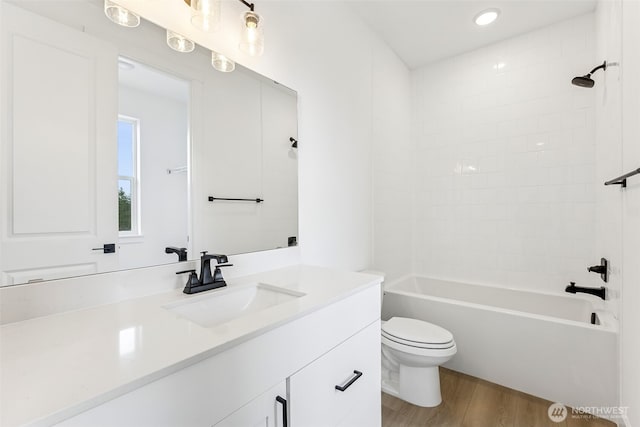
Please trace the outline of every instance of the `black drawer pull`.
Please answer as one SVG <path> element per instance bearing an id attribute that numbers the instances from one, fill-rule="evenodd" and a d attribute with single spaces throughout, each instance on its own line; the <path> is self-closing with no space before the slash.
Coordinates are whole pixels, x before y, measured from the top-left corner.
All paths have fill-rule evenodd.
<path id="1" fill-rule="evenodd" d="M 287 417 L 287 400 L 278 395 L 276 398 L 276 401 L 282 404 L 282 421 L 283 419 L 282 425 L 283 427 L 287 427 L 288 426 Z"/>
<path id="2" fill-rule="evenodd" d="M 342 386 L 338 385 L 335 386 L 335 389 L 340 391 L 343 392 L 349 388 L 352 384 L 360 378 L 363 374 L 362 372 L 355 370 L 352 372 L 355 374 L 346 384 Z"/>

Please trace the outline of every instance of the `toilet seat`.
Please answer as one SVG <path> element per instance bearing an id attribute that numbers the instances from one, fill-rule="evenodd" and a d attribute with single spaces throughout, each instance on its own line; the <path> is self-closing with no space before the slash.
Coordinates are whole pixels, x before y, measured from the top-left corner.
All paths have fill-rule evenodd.
<path id="1" fill-rule="evenodd" d="M 383 341 L 387 341 L 387 344 L 400 350 L 405 346 L 415 349 L 434 350 L 445 350 L 455 348 L 455 343 L 453 339 L 453 335 L 445 329 L 427 322 L 415 319 L 395 317 L 386 322 L 383 322 L 381 330 Z"/>

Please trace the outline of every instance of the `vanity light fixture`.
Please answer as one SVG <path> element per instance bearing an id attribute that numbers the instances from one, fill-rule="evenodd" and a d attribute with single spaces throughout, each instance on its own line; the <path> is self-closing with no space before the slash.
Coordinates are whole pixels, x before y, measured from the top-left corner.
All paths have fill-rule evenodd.
<path id="1" fill-rule="evenodd" d="M 220 0 L 184 0 L 190 7 L 192 12 L 191 23 L 198 28 L 207 32 L 213 32 L 217 30 L 219 26 L 221 11 L 221 4 Z"/>
<path id="2" fill-rule="evenodd" d="M 245 0 L 239 0 L 251 10 L 244 13 L 241 17 L 241 30 L 239 47 L 241 51 L 250 56 L 260 56 L 264 51 L 264 43 L 263 18 L 254 11 L 254 4 L 246 2 Z"/>
<path id="3" fill-rule="evenodd" d="M 238 0 L 250 10 L 242 14 L 242 31 L 240 35 L 240 42 L 238 46 L 240 50 L 250 56 L 261 56 L 264 50 L 263 18 L 254 11 L 255 5 L 244 0 Z M 221 0 L 182 0 L 191 9 L 191 23 L 204 31 L 215 31 L 219 25 L 221 10 Z M 104 11 L 108 18 L 116 24 L 129 27 L 137 27 L 140 23 L 140 17 L 134 13 L 117 4 L 112 0 L 104 0 Z M 195 48 L 195 42 L 178 33 L 166 29 L 166 39 L 168 46 L 179 52 L 192 52 Z M 216 70 L 223 72 L 232 72 L 235 68 L 235 62 L 219 52 L 212 51 L 211 63 Z"/>
<path id="4" fill-rule="evenodd" d="M 219 52 L 212 51 L 212 57 L 211 62 L 213 67 L 217 70 L 223 72 L 230 72 L 234 71 L 235 67 L 235 62 L 231 60 L 222 54 L 218 53 Z"/>
<path id="5" fill-rule="evenodd" d="M 107 17 L 113 22 L 119 25 L 126 27 L 136 27 L 140 25 L 140 17 L 134 13 L 123 7 L 116 4 L 110 0 L 104 0 L 104 11 Z"/>
<path id="6" fill-rule="evenodd" d="M 474 22 L 479 26 L 485 26 L 490 24 L 494 22 L 498 17 L 500 13 L 500 9 L 492 8 L 488 9 L 482 11 L 474 17 Z"/>
<path id="7" fill-rule="evenodd" d="M 166 40 L 169 47 L 176 51 L 183 53 L 187 53 L 192 52 L 195 48 L 195 43 L 180 34 L 174 32 L 170 30 L 166 30 Z"/>

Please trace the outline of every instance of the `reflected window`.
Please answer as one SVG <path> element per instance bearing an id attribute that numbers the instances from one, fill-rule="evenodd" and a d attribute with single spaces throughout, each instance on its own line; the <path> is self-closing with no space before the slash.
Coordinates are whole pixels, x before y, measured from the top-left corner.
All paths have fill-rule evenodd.
<path id="1" fill-rule="evenodd" d="M 139 189 L 138 163 L 139 153 L 139 120 L 129 117 L 119 116 L 118 123 L 118 209 L 119 231 L 121 236 L 140 234 Z"/>

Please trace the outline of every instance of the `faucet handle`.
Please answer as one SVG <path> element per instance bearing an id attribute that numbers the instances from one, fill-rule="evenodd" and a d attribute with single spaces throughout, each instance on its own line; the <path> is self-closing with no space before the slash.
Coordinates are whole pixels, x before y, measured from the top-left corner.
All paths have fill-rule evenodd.
<path id="1" fill-rule="evenodd" d="M 200 280 L 199 280 L 195 269 L 190 269 L 192 270 L 187 270 L 176 272 L 176 274 L 181 274 L 188 273 L 190 274 L 184 289 L 183 292 L 188 294 L 192 293 L 191 288 L 201 285 Z"/>
<path id="2" fill-rule="evenodd" d="M 215 283 L 219 283 L 223 285 L 221 286 L 226 286 L 226 283 L 222 275 L 222 273 L 220 269 L 222 267 L 229 267 L 234 265 L 232 264 L 227 263 L 223 264 L 216 264 L 215 267 L 213 274 L 213 280 Z"/>

